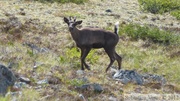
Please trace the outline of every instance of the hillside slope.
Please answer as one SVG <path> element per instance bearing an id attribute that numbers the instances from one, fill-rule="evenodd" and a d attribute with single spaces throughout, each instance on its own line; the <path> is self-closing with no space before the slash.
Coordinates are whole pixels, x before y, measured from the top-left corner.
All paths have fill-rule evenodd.
<path id="1" fill-rule="evenodd" d="M 54 3 L 42 3 L 29 0 L 0 0 L 0 7 L 1 5 L 0 14 L 0 63 L 5 65 L 12 64 L 12 70 L 18 78 L 23 77 L 29 79 L 30 83 L 26 83 L 18 81 L 16 84 L 17 90 L 15 90 L 13 94 L 9 94 L 6 98 L 0 98 L 1 100 L 33 101 L 37 100 L 52 101 L 56 100 L 59 101 L 80 101 L 84 98 L 90 101 L 120 101 L 126 98 L 130 98 L 132 94 L 152 94 L 157 94 L 158 98 L 162 98 L 161 94 L 180 94 L 180 73 L 179 75 L 180 69 L 180 46 L 176 45 L 164 45 L 148 42 L 150 41 L 140 39 L 135 41 L 126 36 L 120 36 L 120 41 L 116 48 L 117 52 L 123 57 L 123 69 L 130 70 L 135 70 L 142 74 L 144 73 L 155 74 L 166 77 L 167 83 L 165 86 L 155 82 L 141 86 L 133 83 L 123 84 L 120 82 L 112 79 L 112 70 L 105 74 L 105 69 L 109 62 L 108 56 L 106 54 L 103 49 L 93 50 L 91 51 L 86 60 L 91 67 L 90 71 L 85 70 L 85 72 L 80 71 L 80 63 L 79 59 L 80 55 L 80 50 L 77 49 L 74 42 L 71 37 L 67 26 L 63 21 L 63 16 L 76 16 L 78 20 L 83 20 L 82 26 L 77 26 L 80 27 L 93 26 L 102 28 L 104 29 L 113 30 L 114 23 L 118 21 L 125 24 L 134 23 L 142 25 L 146 25 L 155 26 L 161 29 L 174 31 L 178 36 L 180 33 L 180 21 L 171 16 L 167 13 L 161 15 L 157 14 L 146 13 L 141 11 L 137 0 L 90 0 L 89 2 L 79 5 L 71 3 L 62 4 Z M 76 89 L 83 84 L 95 84 L 93 83 L 101 85 L 99 89 L 103 88 L 103 91 L 99 92 L 94 91 L 94 86 L 87 86 L 90 88 L 84 89 Z M 118 63 L 114 63 L 115 69 Z"/>

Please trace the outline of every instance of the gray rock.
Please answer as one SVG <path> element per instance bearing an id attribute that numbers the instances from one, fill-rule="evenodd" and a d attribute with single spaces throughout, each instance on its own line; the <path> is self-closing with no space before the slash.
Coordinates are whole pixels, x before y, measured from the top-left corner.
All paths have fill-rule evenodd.
<path id="1" fill-rule="evenodd" d="M 61 83 L 61 79 L 55 76 L 52 76 L 47 79 L 49 84 L 55 84 L 53 85 L 57 84 L 60 84 Z"/>
<path id="2" fill-rule="evenodd" d="M 21 82 L 25 82 L 26 84 L 30 84 L 31 82 L 29 78 L 23 77 L 19 77 L 19 79 Z"/>
<path id="3" fill-rule="evenodd" d="M 142 75 L 140 75 L 134 71 L 132 70 L 119 70 L 121 71 L 117 71 L 113 76 L 113 79 L 119 80 L 120 81 L 124 84 L 126 84 L 130 82 L 134 82 L 140 85 L 144 84 L 143 83 L 143 80 L 141 76 Z"/>
<path id="4" fill-rule="evenodd" d="M 84 71 L 82 70 L 77 70 L 76 73 L 78 75 L 83 75 L 84 73 Z"/>
<path id="5" fill-rule="evenodd" d="M 48 80 L 47 79 L 44 79 L 39 81 L 36 83 L 40 85 L 47 84 L 48 84 Z"/>
<path id="6" fill-rule="evenodd" d="M 85 84 L 81 86 L 77 86 L 76 89 L 80 91 L 92 91 L 96 93 L 101 93 L 103 90 L 102 86 L 100 84 L 94 83 L 92 84 Z"/>
<path id="7" fill-rule="evenodd" d="M 19 12 L 20 15 L 25 15 L 27 14 L 23 11 Z"/>
<path id="8" fill-rule="evenodd" d="M 117 98 L 116 98 L 112 96 L 110 96 L 109 99 L 109 101 L 118 101 Z"/>
<path id="9" fill-rule="evenodd" d="M 139 85 L 143 85 L 149 83 L 156 82 L 162 84 L 160 85 L 165 85 L 166 81 L 164 77 L 158 75 L 150 74 L 140 74 L 133 70 L 121 70 L 117 71 L 116 69 L 116 72 L 112 75 L 113 79 L 117 80 L 124 84 L 126 84 L 130 82 L 131 82 L 135 83 Z"/>
<path id="10" fill-rule="evenodd" d="M 23 82 L 15 82 L 14 87 L 17 88 L 28 87 L 29 85 L 27 83 Z"/>
<path id="11" fill-rule="evenodd" d="M 83 94 L 79 94 L 79 96 L 83 101 L 87 101 L 86 100 Z"/>
<path id="12" fill-rule="evenodd" d="M 8 87 L 13 86 L 16 80 L 16 79 L 12 71 L 3 65 L 0 64 L 0 95 L 6 96 L 4 95 L 7 93 Z"/>
<path id="13" fill-rule="evenodd" d="M 105 11 L 111 13 L 113 11 L 109 9 L 108 9 Z"/>
<path id="14" fill-rule="evenodd" d="M 41 48 L 31 43 L 26 42 L 22 44 L 25 45 L 31 48 L 34 54 L 35 53 L 40 53 L 49 52 L 49 49 L 47 48 Z"/>
<path id="15" fill-rule="evenodd" d="M 103 90 L 102 86 L 99 84 L 95 84 L 97 83 L 93 84 L 94 92 L 101 93 Z"/>
<path id="16" fill-rule="evenodd" d="M 153 82 L 161 83 L 161 85 L 165 85 L 166 83 L 166 79 L 163 77 L 158 75 L 148 74 L 144 74 L 142 75 L 144 80 L 144 84 L 147 84 Z"/>

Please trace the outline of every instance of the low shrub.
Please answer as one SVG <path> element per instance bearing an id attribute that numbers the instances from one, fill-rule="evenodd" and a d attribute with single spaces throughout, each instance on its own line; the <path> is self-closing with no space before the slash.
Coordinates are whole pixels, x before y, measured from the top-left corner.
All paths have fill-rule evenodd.
<path id="1" fill-rule="evenodd" d="M 180 13 L 179 14 L 180 10 L 180 0 L 138 0 L 140 4 L 142 9 L 145 11 L 151 12 L 151 13 L 155 14 L 159 13 L 161 14 L 166 12 L 170 12 L 174 11 L 173 12 L 175 11 L 175 13 L 170 13 L 177 18 L 178 19 L 179 19 Z"/>
<path id="2" fill-rule="evenodd" d="M 180 41 L 180 35 L 178 34 L 173 33 L 173 32 L 161 30 L 160 29 L 155 27 L 151 27 L 147 25 L 143 26 L 141 26 L 137 24 L 128 24 L 126 25 L 125 25 L 121 27 L 120 28 L 120 32 L 118 32 L 122 35 L 126 35 L 130 37 L 132 39 L 136 40 L 140 39 L 145 40 L 149 40 L 155 43 L 162 43 L 166 44 L 177 43 Z"/>
<path id="3" fill-rule="evenodd" d="M 174 10 L 176 11 L 172 11 L 171 14 L 171 15 L 175 17 L 179 20 L 180 20 L 180 10 Z"/>

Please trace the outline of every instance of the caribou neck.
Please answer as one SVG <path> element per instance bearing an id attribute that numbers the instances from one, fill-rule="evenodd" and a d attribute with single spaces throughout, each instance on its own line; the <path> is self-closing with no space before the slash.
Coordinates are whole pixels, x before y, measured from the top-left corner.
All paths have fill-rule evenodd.
<path id="1" fill-rule="evenodd" d="M 75 26 L 75 28 L 72 29 L 74 30 L 70 30 L 71 35 L 73 39 L 73 40 L 77 41 L 79 36 L 79 28 L 78 30 Z"/>

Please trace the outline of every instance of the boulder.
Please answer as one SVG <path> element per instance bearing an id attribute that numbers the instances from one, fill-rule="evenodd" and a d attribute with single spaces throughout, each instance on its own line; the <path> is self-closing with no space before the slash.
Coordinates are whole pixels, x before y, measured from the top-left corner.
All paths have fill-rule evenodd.
<path id="1" fill-rule="evenodd" d="M 130 82 L 133 82 L 139 85 L 142 85 L 143 84 L 143 80 L 142 76 L 133 70 L 119 70 L 121 71 L 117 71 L 113 76 L 113 79 L 119 80 L 121 83 L 126 84 Z"/>
<path id="2" fill-rule="evenodd" d="M 99 93 L 103 92 L 103 89 L 101 85 L 96 83 L 91 83 L 93 84 L 85 84 L 81 86 L 77 86 L 76 89 L 76 90 L 84 92 L 88 91 L 87 92 L 91 93 L 95 92 L 93 93 Z"/>
<path id="3" fill-rule="evenodd" d="M 5 95 L 7 92 L 9 87 L 13 86 L 16 80 L 16 78 L 11 70 L 4 66 L 5 65 L 0 64 L 0 94 L 1 96 L 5 96 Z"/>
<path id="4" fill-rule="evenodd" d="M 158 83 L 162 85 L 165 85 L 166 81 L 164 77 L 159 75 L 144 73 L 146 74 L 141 74 L 134 70 L 117 70 L 111 69 L 116 72 L 112 75 L 112 78 L 119 81 L 124 84 L 126 84 L 130 82 L 132 82 L 139 85 L 143 85 L 151 83 Z"/>

